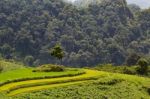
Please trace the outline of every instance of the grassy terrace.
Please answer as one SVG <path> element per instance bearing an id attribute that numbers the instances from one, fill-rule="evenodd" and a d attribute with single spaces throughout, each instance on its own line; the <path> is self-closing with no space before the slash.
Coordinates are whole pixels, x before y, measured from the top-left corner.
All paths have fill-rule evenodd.
<path id="1" fill-rule="evenodd" d="M 75 75 L 80 73 L 84 73 L 85 72 L 81 69 L 77 70 L 79 69 L 68 69 L 64 71 L 66 72 L 46 72 L 48 73 L 44 72 L 32 72 L 33 69 L 31 68 L 26 68 L 22 69 L 19 69 L 5 72 L 0 74 L 0 82 L 4 82 L 10 80 L 10 81 L 13 80 L 18 79 L 29 78 L 33 79 L 32 78 L 40 77 L 38 78 L 43 77 L 47 77 L 45 76 L 49 77 L 60 76 Z"/>
<path id="2" fill-rule="evenodd" d="M 52 88 L 53 88 L 57 87 L 55 88 L 60 87 L 67 86 L 79 84 L 84 83 L 88 83 L 88 81 L 84 80 L 86 81 L 82 81 L 70 82 L 62 83 L 56 84 L 58 83 L 50 85 L 37 86 L 35 87 L 36 86 L 31 87 L 21 88 L 13 91 L 8 94 L 8 96 L 15 96 L 21 94 L 21 93 L 30 92 L 34 91 L 47 89 Z"/>
<path id="3" fill-rule="evenodd" d="M 59 99 L 64 99 L 66 98 L 71 99 L 75 99 L 72 97 L 75 97 L 79 99 L 106 99 L 103 97 L 107 97 L 109 99 L 150 99 L 149 92 L 147 91 L 149 87 L 148 87 L 150 84 L 150 79 L 148 78 L 140 77 L 132 75 L 121 74 L 115 73 L 111 73 L 100 71 L 95 71 L 93 70 L 88 73 L 87 71 L 87 74 L 83 74 L 82 76 L 78 76 L 79 78 L 83 77 L 86 78 L 92 75 L 93 73 L 93 77 L 96 76 L 98 76 L 98 78 L 94 80 L 87 80 L 72 82 L 74 81 L 58 83 L 54 84 L 38 86 L 34 86 L 22 88 L 20 88 L 16 90 L 11 91 L 8 95 L 12 96 L 13 98 L 14 99 L 26 99 L 27 97 L 32 99 L 36 99 L 37 96 L 38 98 L 39 99 L 54 99 L 58 98 Z M 62 79 L 65 80 L 67 79 L 65 78 L 56 78 L 59 79 L 61 81 Z M 77 77 L 70 78 L 74 79 Z M 52 79 L 55 80 L 57 79 Z"/>
<path id="4" fill-rule="evenodd" d="M 45 79 L 43 79 L 30 80 L 22 81 L 14 82 L 7 84 L 6 84 L 0 87 L 0 91 L 3 92 L 1 91 L 5 92 L 3 91 L 9 92 L 9 95 L 14 95 L 16 94 L 16 90 L 19 90 L 22 88 L 22 89 L 26 89 L 26 90 L 19 92 L 17 91 L 17 95 L 18 94 L 22 92 L 26 92 L 27 89 L 27 91 L 31 90 L 31 91 L 35 88 L 31 88 L 34 87 L 41 86 L 52 84 L 52 85 L 55 84 L 65 83 L 70 82 L 74 82 L 90 80 L 97 79 L 94 77 L 100 76 L 98 75 L 103 75 L 103 73 L 100 74 L 98 71 L 92 70 L 85 70 L 86 72 L 86 74 L 76 76 L 70 77 L 65 77 Z M 12 92 L 14 91 L 15 93 Z M 39 87 L 41 88 L 43 87 Z"/>
<path id="5" fill-rule="evenodd" d="M 117 73 L 105 72 L 105 70 L 100 71 L 87 69 L 73 68 L 66 68 L 65 71 L 57 72 L 32 72 L 33 68 L 28 68 L 21 65 L 19 65 L 15 63 L 11 63 L 3 61 L 2 63 L 4 67 L 4 71 L 0 73 L 0 99 L 8 99 L 7 96 L 12 97 L 12 99 L 37 99 L 37 95 L 39 99 L 49 99 L 50 96 L 51 98 L 52 99 L 66 99 L 64 98 L 72 99 L 72 97 L 76 97 L 78 99 L 102 99 L 106 98 L 111 99 L 124 99 L 124 97 L 129 97 L 125 99 L 150 99 L 150 78 L 145 77 L 141 77 L 133 75 L 121 74 Z M 107 66 L 103 69 L 108 68 Z M 12 68 L 14 67 L 15 69 Z"/>

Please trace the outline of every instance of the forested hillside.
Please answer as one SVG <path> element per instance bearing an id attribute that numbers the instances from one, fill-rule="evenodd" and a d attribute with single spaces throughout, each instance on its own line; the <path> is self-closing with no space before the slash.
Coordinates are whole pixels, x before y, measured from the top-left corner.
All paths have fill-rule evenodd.
<path id="1" fill-rule="evenodd" d="M 134 10 L 128 8 L 127 4 L 125 0 L 104 0 L 100 3 L 92 4 L 87 7 L 77 7 L 71 4 L 63 2 L 63 0 L 0 0 L 0 52 L 2 57 L 8 59 L 12 59 L 24 61 L 25 63 L 29 63 L 29 65 L 36 65 L 46 63 L 54 63 L 58 61 L 50 55 L 50 49 L 58 43 L 60 43 L 63 48 L 65 52 L 65 56 L 62 61 L 62 64 L 66 65 L 77 66 L 87 66 L 94 65 L 102 63 L 112 63 L 116 65 L 121 65 L 125 63 L 128 56 L 134 53 L 138 53 L 145 56 L 149 56 L 150 54 L 150 9 L 139 11 L 136 13 L 133 12 Z"/>

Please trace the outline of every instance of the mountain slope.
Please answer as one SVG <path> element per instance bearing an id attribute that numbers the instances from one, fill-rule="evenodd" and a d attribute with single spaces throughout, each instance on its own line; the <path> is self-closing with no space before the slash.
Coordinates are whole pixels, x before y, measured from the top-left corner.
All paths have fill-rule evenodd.
<path id="1" fill-rule="evenodd" d="M 0 52 L 4 58 L 8 59 L 12 59 L 20 60 L 29 65 L 36 65 L 47 63 L 58 63 L 60 62 L 50 55 L 50 49 L 59 42 L 61 44 L 65 52 L 65 56 L 62 61 L 62 64 L 66 65 L 79 66 L 89 66 L 101 63 L 111 63 L 117 65 L 123 64 L 130 53 L 135 52 L 145 54 L 145 55 L 149 53 L 149 50 L 144 50 L 149 48 L 149 46 L 145 45 L 141 48 L 139 44 L 134 42 L 140 42 L 145 35 L 142 34 L 146 32 L 141 30 L 141 26 L 138 24 L 139 22 L 129 9 L 125 0 L 104 0 L 100 3 L 90 5 L 86 8 L 82 7 L 80 8 L 70 4 L 64 2 L 59 0 L 37 0 L 39 1 L 31 0 L 6 0 L 1 0 L 0 3 L 1 8 L 0 11 Z M 149 43 L 144 40 L 143 42 Z"/>

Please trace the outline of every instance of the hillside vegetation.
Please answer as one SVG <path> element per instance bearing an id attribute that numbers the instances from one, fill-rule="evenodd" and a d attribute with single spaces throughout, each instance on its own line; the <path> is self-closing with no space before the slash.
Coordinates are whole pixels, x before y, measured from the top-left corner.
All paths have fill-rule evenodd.
<path id="1" fill-rule="evenodd" d="M 127 74 L 141 76 L 150 77 L 150 67 L 149 65 L 147 71 L 149 72 L 145 75 L 142 75 L 138 73 L 138 70 L 139 66 L 114 66 L 111 64 L 104 64 L 102 65 L 98 65 L 93 68 L 94 69 L 96 70 L 109 72 L 114 73 L 118 73 Z"/>
<path id="2" fill-rule="evenodd" d="M 46 64 L 35 68 L 24 67 L 23 65 L 19 66 L 22 68 L 16 68 L 12 70 L 12 69 L 0 73 L 0 99 L 28 99 L 26 98 L 33 99 L 56 99 L 54 98 L 61 99 L 65 99 L 63 98 L 72 99 L 86 99 L 90 98 L 99 99 L 106 99 L 104 98 L 113 99 L 145 99 L 149 99 L 150 97 L 150 91 L 149 93 L 150 87 L 150 78 L 124 74 L 120 74 L 123 67 L 117 68 L 119 67 L 114 67 L 106 65 L 101 67 L 97 67 L 92 70 L 93 69 L 71 68 L 65 67 L 60 65 Z M 14 62 L 9 62 L 5 61 L 5 63 L 9 63 L 10 66 L 16 66 L 13 64 L 18 64 Z M 63 68 L 63 71 L 55 71 L 61 69 L 59 68 Z M 107 70 L 110 72 L 105 72 L 103 71 L 108 71 Z M 98 70 L 93 70 L 96 69 Z"/>
<path id="3" fill-rule="evenodd" d="M 31 68 L 26 68 L 22 69 L 19 69 L 3 73 L 0 74 L 0 82 L 7 81 L 9 82 L 10 80 L 10 83 L 12 79 L 12 81 L 15 80 L 13 81 L 18 80 L 24 80 L 33 79 L 31 78 L 35 79 L 50 78 L 58 76 L 58 77 L 61 76 L 68 76 L 66 75 L 72 76 L 84 73 L 84 71 L 80 70 L 75 70 L 77 69 L 73 70 L 74 69 L 70 70 L 65 70 L 65 72 L 31 72 L 34 70 Z"/>
<path id="4" fill-rule="evenodd" d="M 120 65 L 125 63 L 128 56 L 133 53 L 137 53 L 141 54 L 145 56 L 149 56 L 150 43 L 149 39 L 150 35 L 149 30 L 150 25 L 149 22 L 150 21 L 149 14 L 149 9 L 142 11 L 140 11 L 136 14 L 129 9 L 125 0 L 104 0 L 100 3 L 92 4 L 91 2 L 86 8 L 82 7 L 77 7 L 71 4 L 67 3 L 62 0 L 1 0 L 0 3 L 0 50 L 1 56 L 7 59 L 13 59 L 22 61 L 28 65 L 35 66 L 40 64 L 51 63 L 60 63 L 54 57 L 50 56 L 50 49 L 57 43 L 61 44 L 65 53 L 65 56 L 62 61 L 62 64 L 76 67 L 87 66 L 92 66 L 101 63 L 112 63 L 116 65 Z"/>
<path id="5" fill-rule="evenodd" d="M 65 99 L 63 98 L 72 99 L 76 99 L 74 98 L 82 99 L 86 99 L 90 98 L 95 99 L 107 99 L 105 98 L 112 99 L 142 99 L 148 99 L 150 98 L 149 91 L 149 84 L 150 79 L 149 78 L 145 78 L 127 75 L 121 74 L 116 74 L 104 72 L 99 72 L 99 75 L 97 80 L 92 80 L 76 83 L 69 83 L 49 85 L 45 86 L 46 85 L 41 86 L 25 88 L 20 89 L 13 91 L 8 95 L 13 95 L 18 93 L 21 92 L 27 91 L 27 93 L 20 94 L 16 96 L 13 96 L 13 99 L 26 99 L 28 96 L 28 98 L 39 99 L 48 99 L 46 98 L 53 99 L 55 98 L 60 99 Z M 40 91 L 33 92 L 29 92 L 33 90 L 40 90 Z M 43 89 L 45 89 L 46 90 L 41 90 Z M 57 88 L 52 88 L 55 87 Z"/>
<path id="6" fill-rule="evenodd" d="M 126 0 L 78 0 L 74 3 L 70 3 L 63 0 L 0 0 L 0 99 L 150 99 L 150 9 L 142 10 L 136 5 L 127 5 Z"/>
<path id="7" fill-rule="evenodd" d="M 26 67 L 21 63 L 13 61 L 11 61 L 0 59 L 0 68 L 1 68 L 0 72 L 5 72 L 18 69 L 22 69 Z"/>

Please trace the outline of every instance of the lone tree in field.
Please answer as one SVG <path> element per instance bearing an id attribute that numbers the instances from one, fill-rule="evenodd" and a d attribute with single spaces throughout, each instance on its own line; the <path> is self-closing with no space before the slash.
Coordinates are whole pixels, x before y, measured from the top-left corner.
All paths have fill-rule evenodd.
<path id="1" fill-rule="evenodd" d="M 63 56 L 64 58 L 64 53 L 62 48 L 60 44 L 56 44 L 51 50 L 51 56 L 55 57 L 60 60 L 62 60 Z"/>

